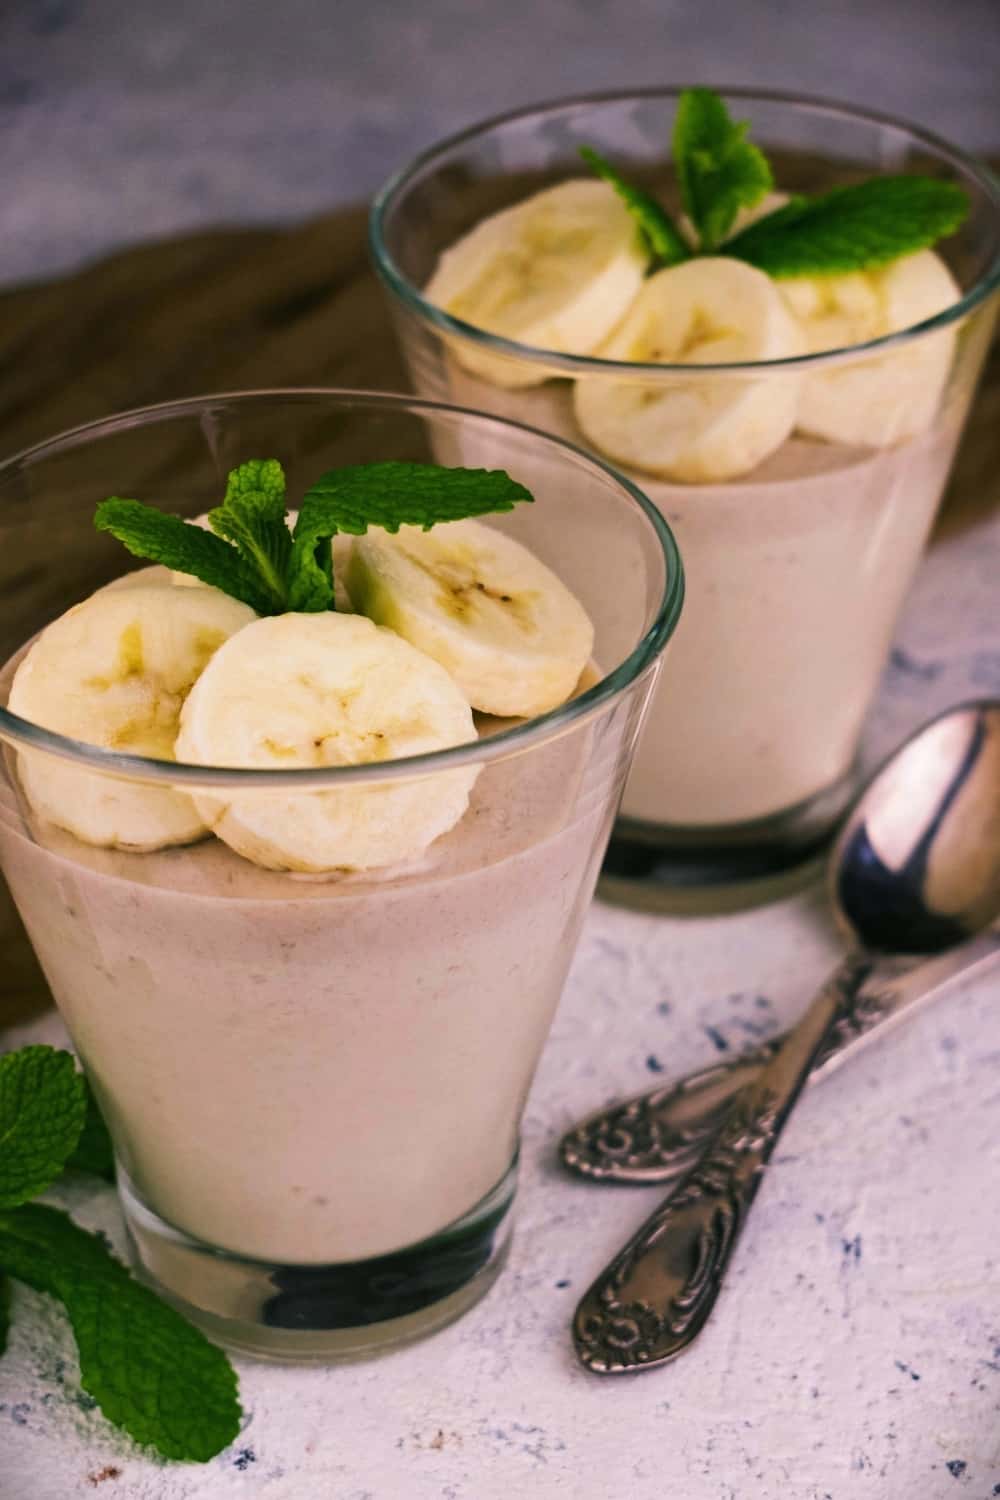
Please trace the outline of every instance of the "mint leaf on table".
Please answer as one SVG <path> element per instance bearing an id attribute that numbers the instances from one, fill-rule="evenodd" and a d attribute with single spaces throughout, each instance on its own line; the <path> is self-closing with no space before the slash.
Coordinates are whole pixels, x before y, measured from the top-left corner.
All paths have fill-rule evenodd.
<path id="1" fill-rule="evenodd" d="M 329 471 L 311 486 L 302 500 L 294 532 L 289 584 L 289 609 L 310 610 L 327 607 L 318 600 L 332 600 L 332 588 L 318 551 L 337 533 L 363 535 L 372 525 L 396 533 L 401 525 L 415 525 L 427 530 L 436 524 L 510 510 L 519 502 L 532 502 L 531 493 L 502 470 L 475 470 L 414 463 L 389 462 L 351 466 Z"/>
<path id="2" fill-rule="evenodd" d="M 74 1150 L 65 1163 L 66 1168 L 100 1177 L 111 1183 L 115 1180 L 115 1165 L 111 1139 L 93 1093 L 84 1077 L 86 1108 L 82 1130 Z"/>
<path id="3" fill-rule="evenodd" d="M 673 265 L 690 258 L 691 251 L 670 217 L 658 202 L 648 194 L 628 182 L 612 164 L 591 147 L 581 146 L 578 152 L 597 175 L 609 183 L 624 203 L 636 221 L 652 256 L 662 265 Z"/>
<path id="4" fill-rule="evenodd" d="M 70 1053 L 39 1045 L 26 1047 L 0 1057 L 0 1207 L 11 1207 L 24 1203 L 45 1190 L 58 1177 L 77 1144 L 84 1123 L 86 1108 L 85 1084 Z"/>
<path id="5" fill-rule="evenodd" d="M 711 254 L 726 238 L 740 208 L 752 208 L 773 186 L 772 171 L 762 151 L 745 139 L 748 123 L 733 121 L 722 99 L 709 88 L 684 89 L 679 98 L 673 129 L 672 150 L 684 207 L 698 234 L 700 251 Z"/>
<path id="6" fill-rule="evenodd" d="M 726 244 L 725 253 L 748 262 L 776 278 L 840 273 L 873 268 L 932 245 L 958 228 L 968 212 L 968 196 L 957 184 L 916 176 L 882 177 L 835 189 L 813 200 L 797 200 L 750 225 Z"/>
<path id="7" fill-rule="evenodd" d="M 258 613 L 269 613 L 270 594 L 254 568 L 247 564 L 236 548 L 212 532 L 136 500 L 112 497 L 98 504 L 94 523 L 97 530 L 110 533 L 135 556 L 189 574 L 247 604 Z"/>
<path id="8" fill-rule="evenodd" d="M 79 1351 L 82 1384 L 112 1422 L 168 1458 L 205 1462 L 227 1446 L 238 1434 L 241 1414 L 235 1373 L 224 1353 L 139 1282 L 106 1250 L 101 1240 L 76 1226 L 64 1213 L 48 1206 L 33 1204 L 0 1213 L 0 1266 L 17 1279 L 60 1300 L 67 1310 Z"/>
<path id="9" fill-rule="evenodd" d="M 213 532 L 234 544 L 247 566 L 256 572 L 263 588 L 268 591 L 272 605 L 280 610 L 285 607 L 286 579 L 291 551 L 291 537 L 286 523 L 285 476 L 279 461 L 272 459 L 247 461 L 229 474 L 226 495 L 222 505 L 210 511 L 208 517 Z"/>
<path id="10" fill-rule="evenodd" d="M 224 1354 L 154 1294 L 134 1280 L 127 1269 L 108 1252 L 100 1238 L 77 1227 L 62 1211 L 25 1201 L 48 1187 L 66 1165 L 104 1173 L 111 1164 L 110 1143 L 94 1099 L 70 1052 L 32 1045 L 0 1057 L 0 1355 L 7 1345 L 11 1277 L 62 1300 L 68 1312 L 80 1354 L 82 1383 L 111 1421 L 167 1457 L 205 1461 L 227 1445 L 238 1432 L 240 1415 L 235 1374 Z"/>

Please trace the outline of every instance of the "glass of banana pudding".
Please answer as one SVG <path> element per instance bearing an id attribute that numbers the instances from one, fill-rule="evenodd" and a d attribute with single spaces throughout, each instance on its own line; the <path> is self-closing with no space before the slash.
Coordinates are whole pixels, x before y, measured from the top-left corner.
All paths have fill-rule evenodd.
<path id="1" fill-rule="evenodd" d="M 550 430 L 605 457 L 642 486 L 672 525 L 683 555 L 691 596 L 646 721 L 605 866 L 605 890 L 628 900 L 669 906 L 694 886 L 750 901 L 781 887 L 781 872 L 807 868 L 851 795 L 862 725 L 948 474 L 989 338 L 1000 269 L 1000 195 L 988 173 L 957 150 L 894 120 L 829 104 L 741 91 L 659 89 L 571 100 L 489 121 L 425 153 L 386 185 L 372 208 L 371 243 L 417 391 Z M 609 560 L 595 553 L 591 566 L 606 577 Z M 464 442 L 462 463 L 478 461 Z"/>
<path id="2" fill-rule="evenodd" d="M 146 409 L 73 431 L 0 465 L 0 565 L 4 606 L 0 686 L 0 865 L 115 1139 L 121 1199 L 135 1261 L 148 1278 L 221 1341 L 272 1358 L 332 1359 L 416 1338 L 460 1314 L 493 1283 L 508 1245 L 521 1111 L 589 902 L 658 662 L 682 606 L 682 570 L 667 526 L 634 485 L 562 441 L 413 398 L 304 391 L 212 397 Z M 504 454 L 504 474 L 436 468 L 432 452 L 475 436 Z"/>

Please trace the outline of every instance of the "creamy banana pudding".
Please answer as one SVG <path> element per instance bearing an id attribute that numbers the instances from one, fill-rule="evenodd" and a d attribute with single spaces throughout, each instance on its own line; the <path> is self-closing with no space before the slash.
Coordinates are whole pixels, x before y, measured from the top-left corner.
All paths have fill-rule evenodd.
<path id="1" fill-rule="evenodd" d="M 854 443 L 835 446 L 795 432 L 745 476 L 725 482 L 681 486 L 627 470 L 667 519 L 682 551 L 688 583 L 688 604 L 652 701 L 622 802 L 624 816 L 652 824 L 694 828 L 763 819 L 809 800 L 839 783 L 852 765 L 863 720 L 886 658 L 898 613 L 927 539 L 958 439 L 958 422 L 954 421 L 877 452 Z M 575 416 L 573 389 L 560 380 L 533 391 L 491 391 L 452 360 L 448 364 L 450 399 L 465 405 L 493 409 L 578 443 L 587 442 Z M 502 456 L 462 437 L 449 452 L 456 462 L 500 461 Z"/>
<path id="2" fill-rule="evenodd" d="M 257 1352 L 322 1357 L 405 1336 L 457 1314 L 498 1271 L 506 1245 L 521 1113 L 599 868 L 648 684 L 606 714 L 589 706 L 603 691 L 589 609 L 535 551 L 484 514 L 534 507 L 530 492 L 503 473 L 389 464 L 325 474 L 306 493 L 289 530 L 280 465 L 252 460 L 231 474 L 225 503 L 193 525 L 131 500 L 100 504 L 96 523 L 152 565 L 102 587 L 43 629 L 0 674 L 8 774 L 0 789 L 0 863 L 45 974 L 101 1103 L 115 1142 L 123 1202 L 137 1260 L 160 1286 L 225 1340 Z M 26 724 L 92 753 L 63 755 L 5 732 Z M 534 723 L 578 702 L 579 710 L 537 735 Z"/>
<path id="3" fill-rule="evenodd" d="M 932 178 L 909 167 L 867 178 L 841 169 L 842 185 L 806 196 L 783 183 L 717 94 L 695 89 L 566 103 L 493 123 L 429 153 L 388 187 L 373 212 L 373 240 L 417 389 L 549 431 L 607 459 L 643 489 L 670 522 L 682 549 L 691 597 L 650 711 L 624 797 L 617 841 L 625 866 L 656 866 L 665 881 L 673 849 L 686 883 L 698 863 L 714 881 L 712 848 L 741 868 L 759 847 L 762 872 L 814 850 L 847 797 L 862 725 L 942 492 L 989 335 L 991 311 L 961 321 L 962 288 L 953 266 L 971 267 L 965 224 L 976 183 L 943 170 Z M 462 207 L 446 185 L 461 178 L 485 199 L 496 159 L 527 167 L 547 184 L 450 235 Z M 493 444 L 465 435 L 440 451 L 463 463 L 503 461 Z M 671 171 L 650 167 L 670 106 L 674 107 Z M 759 111 L 771 132 L 788 104 L 761 97 Z M 434 258 L 426 251 L 428 212 L 443 224 Z M 827 129 L 848 129 L 827 107 Z M 977 205 L 997 225 L 997 204 Z M 580 144 L 575 169 L 567 142 Z"/>
<path id="4" fill-rule="evenodd" d="M 433 781 L 396 789 L 388 834 L 395 843 L 416 799 L 444 822 L 457 795 L 466 810 L 422 855 L 371 871 L 296 878 L 253 862 L 254 851 L 273 856 L 258 827 L 226 827 L 232 845 L 217 839 L 146 853 L 88 845 L 4 794 L 0 812 L 5 873 L 26 928 L 111 1126 L 122 1166 L 141 1199 L 169 1224 L 205 1243 L 255 1259 L 295 1265 L 353 1261 L 395 1252 L 449 1226 L 490 1193 L 511 1166 L 525 1096 L 563 984 L 587 900 L 606 812 L 600 806 L 577 811 L 589 744 L 577 735 L 539 755 L 485 769 L 469 792 L 461 783 L 436 798 Z M 311 799 L 276 803 L 285 833 Z M 151 789 L 130 789 L 133 802 Z"/>

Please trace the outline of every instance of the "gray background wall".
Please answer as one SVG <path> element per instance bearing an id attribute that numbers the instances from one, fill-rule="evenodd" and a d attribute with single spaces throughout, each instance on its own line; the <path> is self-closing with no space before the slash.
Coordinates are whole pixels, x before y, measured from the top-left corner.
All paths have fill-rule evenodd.
<path id="1" fill-rule="evenodd" d="M 28 279 L 67 269 L 112 247 L 209 223 L 293 220 L 369 194 L 400 161 L 444 133 L 509 106 L 584 89 L 643 83 L 709 81 L 799 88 L 900 113 L 977 150 L 1000 149 L 1000 0 L 672 0 L 208 0 L 0 0 L 0 281 Z"/>

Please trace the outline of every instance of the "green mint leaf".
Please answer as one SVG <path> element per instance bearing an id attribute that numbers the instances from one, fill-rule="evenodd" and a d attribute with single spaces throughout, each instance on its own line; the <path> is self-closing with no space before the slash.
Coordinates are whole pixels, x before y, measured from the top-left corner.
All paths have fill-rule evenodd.
<path id="1" fill-rule="evenodd" d="M 283 520 L 286 513 L 285 495 L 286 483 L 284 470 L 277 459 L 248 460 L 229 472 L 225 497 L 223 503 L 224 507 L 235 506 L 247 496 L 262 497 L 254 500 L 257 507 L 264 506 L 271 519 Z"/>
<path id="2" fill-rule="evenodd" d="M 270 612 L 282 612 L 286 607 L 286 579 L 291 550 L 291 537 L 286 523 L 285 480 L 283 469 L 277 460 L 249 460 L 229 473 L 226 495 L 222 506 L 210 511 L 208 518 L 213 532 L 234 544 L 248 566 L 256 572 L 270 599 Z"/>
<path id="3" fill-rule="evenodd" d="M 58 1177 L 77 1144 L 83 1126 L 86 1107 L 85 1085 L 69 1052 L 38 1045 L 29 1046 L 0 1057 L 0 1207 L 11 1207 L 24 1203 L 45 1190 Z"/>
<path id="4" fill-rule="evenodd" d="M 115 1181 L 115 1165 L 112 1144 L 108 1131 L 90 1086 L 84 1077 L 86 1111 L 83 1126 L 75 1148 L 66 1162 L 67 1169 L 101 1177 L 110 1182 Z"/>
<path id="5" fill-rule="evenodd" d="M 327 529 L 318 510 L 314 511 L 303 527 L 301 523 L 301 513 L 293 534 L 292 556 L 289 566 L 289 610 L 300 612 L 319 612 L 335 608 L 335 593 L 333 579 L 332 552 L 328 539 L 334 533 Z"/>
<path id="6" fill-rule="evenodd" d="M 776 278 L 840 273 L 877 267 L 929 246 L 957 230 L 969 209 L 967 194 L 956 184 L 916 176 L 881 177 L 831 191 L 821 197 L 790 204 L 749 226 L 725 245 L 725 254 L 748 262 Z"/>
<path id="7" fill-rule="evenodd" d="M 435 524 L 509 510 L 517 503 L 533 500 L 530 492 L 503 471 L 474 470 L 413 463 L 390 462 L 343 467 L 324 474 L 304 495 L 294 532 L 289 581 L 289 609 L 307 611 L 329 607 L 333 586 L 318 551 L 335 533 L 364 534 L 372 525 L 395 533 L 401 525 L 415 525 L 427 530 Z"/>
<path id="8" fill-rule="evenodd" d="M 650 253 L 665 267 L 690 258 L 691 251 L 667 213 L 656 200 L 627 181 L 612 164 L 591 147 L 581 146 L 578 152 L 596 174 L 612 186 L 638 224 Z"/>
<path id="9" fill-rule="evenodd" d="M 691 88 L 681 92 L 674 123 L 672 149 L 684 207 L 699 236 L 699 248 L 704 253 L 712 253 L 726 237 L 740 208 L 752 208 L 774 184 L 771 170 L 763 153 L 745 139 L 748 123 L 733 121 L 720 95 L 706 88 Z"/>
<path id="10" fill-rule="evenodd" d="M 257 575 L 234 547 L 213 533 L 136 500 L 112 497 L 98 504 L 94 522 L 96 529 L 113 535 L 135 556 L 194 576 L 204 583 L 217 588 L 244 602 L 260 614 L 269 613 L 270 597 Z"/>
<path id="11" fill-rule="evenodd" d="M 436 524 L 512 510 L 517 503 L 533 501 L 530 492 L 503 470 L 485 470 L 392 461 L 333 469 L 322 476 L 304 495 L 294 533 L 295 543 L 322 524 L 329 536 L 339 533 L 363 535 L 372 525 L 394 533 L 403 525 L 416 525 L 428 530 Z"/>
<path id="12" fill-rule="evenodd" d="M 8 1340 L 10 1321 L 11 1286 L 8 1278 L 0 1272 L 0 1356 L 5 1352 Z"/>
<path id="13" fill-rule="evenodd" d="M 64 1213 L 45 1205 L 33 1204 L 0 1214 L 0 1265 L 13 1277 L 64 1302 L 79 1350 L 82 1387 L 94 1397 L 107 1418 L 142 1444 L 152 1446 L 167 1458 L 205 1462 L 226 1447 L 238 1435 L 240 1420 L 236 1376 L 226 1356 L 150 1290 L 134 1280 L 126 1268 L 109 1253 L 100 1239 L 76 1226 Z"/>

